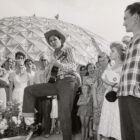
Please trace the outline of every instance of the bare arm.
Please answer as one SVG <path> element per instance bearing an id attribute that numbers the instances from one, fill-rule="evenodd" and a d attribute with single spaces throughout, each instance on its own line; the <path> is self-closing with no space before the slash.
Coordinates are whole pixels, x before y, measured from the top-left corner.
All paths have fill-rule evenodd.
<path id="1" fill-rule="evenodd" d="M 104 83 L 108 85 L 109 86 L 117 88 L 119 87 L 119 83 L 111 82 L 109 81 L 106 75 L 105 74 L 105 79 L 102 79 Z"/>

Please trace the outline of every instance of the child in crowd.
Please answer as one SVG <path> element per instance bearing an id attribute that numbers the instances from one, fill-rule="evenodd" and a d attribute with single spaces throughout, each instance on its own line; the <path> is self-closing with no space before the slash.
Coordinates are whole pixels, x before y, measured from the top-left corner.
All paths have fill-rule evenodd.
<path id="1" fill-rule="evenodd" d="M 79 107 L 77 115 L 80 116 L 81 123 L 82 127 L 81 125 L 81 130 L 82 140 L 86 140 L 88 139 L 89 129 L 89 124 L 90 118 L 92 115 L 92 109 L 93 111 L 92 106 L 92 96 L 90 92 L 90 85 L 82 85 L 82 94 L 81 94 L 77 103 L 77 104 Z"/>

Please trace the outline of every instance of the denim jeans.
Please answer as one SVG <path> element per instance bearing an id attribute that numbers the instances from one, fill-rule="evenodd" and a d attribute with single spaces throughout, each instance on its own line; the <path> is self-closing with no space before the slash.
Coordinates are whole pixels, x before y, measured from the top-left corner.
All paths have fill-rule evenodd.
<path id="1" fill-rule="evenodd" d="M 52 105 L 52 99 L 50 98 L 42 97 L 44 98 L 40 97 L 42 98 L 38 98 L 36 102 L 35 108 L 37 109 L 38 113 L 36 115 L 36 123 L 39 124 L 37 123 L 42 123 L 43 131 L 44 129 L 44 134 L 50 134 L 51 124 L 51 120 L 50 116 Z"/>
<path id="2" fill-rule="evenodd" d="M 77 78 L 73 78 L 67 77 L 66 78 L 57 80 L 55 83 L 40 84 L 29 86 L 24 90 L 23 110 L 23 115 L 26 116 L 33 116 L 34 112 L 35 101 L 37 97 L 56 95 L 58 95 L 58 102 L 59 110 L 59 114 L 62 130 L 63 136 L 63 140 L 72 140 L 72 122 L 71 115 L 73 104 L 74 99 L 78 88 L 78 84 Z"/>

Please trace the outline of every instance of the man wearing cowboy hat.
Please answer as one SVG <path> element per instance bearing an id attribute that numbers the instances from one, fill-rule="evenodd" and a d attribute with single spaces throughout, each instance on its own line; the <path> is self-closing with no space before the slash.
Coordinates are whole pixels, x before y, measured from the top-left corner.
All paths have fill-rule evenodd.
<path id="1" fill-rule="evenodd" d="M 66 39 L 64 35 L 58 31 L 56 30 L 50 30 L 44 34 L 47 42 L 54 50 L 54 58 L 51 63 L 51 69 L 53 67 L 52 66 L 56 66 L 59 68 L 57 76 L 56 82 L 52 84 L 50 83 L 39 84 L 31 86 L 28 86 L 24 91 L 23 113 L 23 116 L 25 116 L 25 123 L 31 125 L 29 124 L 33 123 L 35 98 L 39 97 L 44 96 L 58 95 L 59 109 L 59 113 L 62 128 L 63 136 L 63 140 L 72 140 L 71 121 L 71 113 L 75 96 L 76 91 L 78 88 L 78 83 L 76 71 L 77 67 L 75 60 L 74 50 L 72 48 L 68 47 L 64 47 L 64 43 Z"/>

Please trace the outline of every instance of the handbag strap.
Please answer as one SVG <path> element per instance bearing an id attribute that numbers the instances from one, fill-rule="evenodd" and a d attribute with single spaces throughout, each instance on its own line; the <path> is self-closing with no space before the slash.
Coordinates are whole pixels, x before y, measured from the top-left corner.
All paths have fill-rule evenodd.
<path id="1" fill-rule="evenodd" d="M 112 84 L 112 88 L 114 88 L 117 84 L 116 82 L 113 86 Z"/>
<path id="2" fill-rule="evenodd" d="M 112 85 L 112 91 L 113 89 L 113 88 L 119 83 L 114 83 L 116 84 Z"/>

